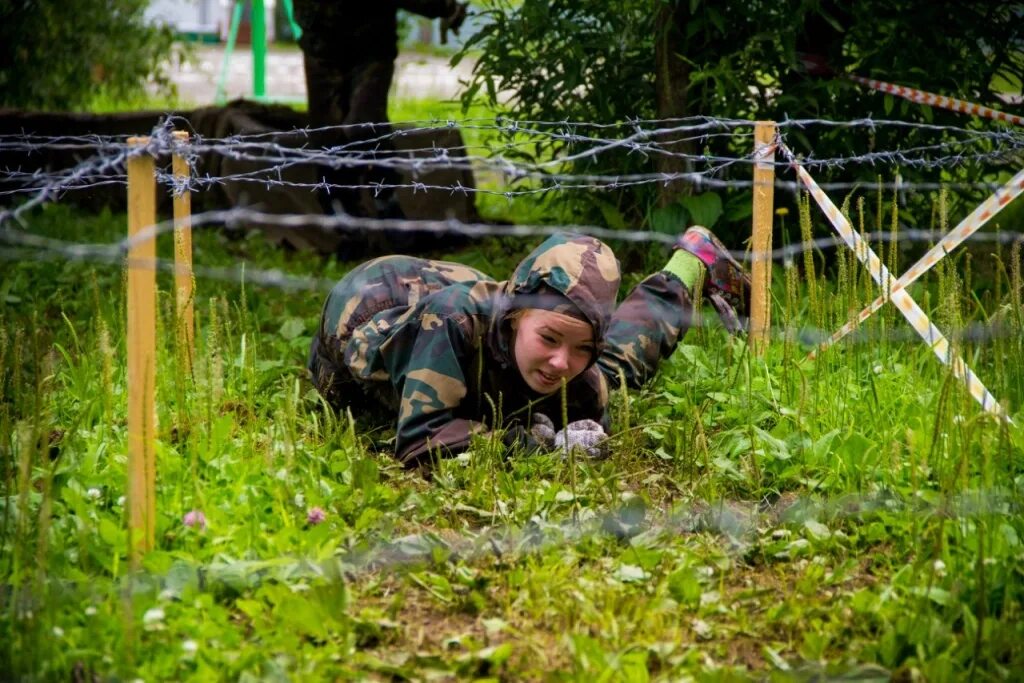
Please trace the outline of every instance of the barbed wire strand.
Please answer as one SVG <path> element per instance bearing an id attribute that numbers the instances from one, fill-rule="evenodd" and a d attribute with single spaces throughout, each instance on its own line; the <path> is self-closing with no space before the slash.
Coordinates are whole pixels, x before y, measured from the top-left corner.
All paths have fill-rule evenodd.
<path id="1" fill-rule="evenodd" d="M 332 557 L 325 559 L 288 555 L 247 559 L 219 558 L 205 564 L 181 559 L 167 573 L 145 572 L 148 581 L 157 581 L 163 599 L 180 599 L 189 585 L 203 587 L 223 583 L 257 588 L 263 581 L 347 583 L 376 572 L 449 566 L 489 559 L 512 561 L 597 538 L 641 547 L 651 545 L 662 547 L 666 539 L 690 536 L 713 537 L 721 554 L 737 562 L 760 547 L 780 558 L 792 559 L 806 555 L 809 547 L 802 528 L 815 521 L 815 536 L 846 537 L 842 526 L 884 515 L 890 518 L 977 520 L 1004 518 L 1021 513 L 1021 491 L 1017 488 L 994 487 L 987 489 L 967 489 L 955 494 L 927 491 L 908 498 L 890 489 L 826 498 L 819 496 L 784 496 L 774 501 L 696 500 L 665 507 L 648 506 L 638 501 L 551 519 L 544 510 L 523 523 L 496 523 L 468 529 L 431 529 L 391 539 L 364 540 L 344 539 Z M 454 510 L 481 520 L 501 516 L 456 503 Z M 132 584 L 143 575 L 128 573 L 120 581 Z M 628 580 L 646 580 L 646 573 L 630 576 Z M 712 574 L 717 570 L 710 564 L 704 568 Z M 22 602 L 31 596 L 22 592 Z"/>

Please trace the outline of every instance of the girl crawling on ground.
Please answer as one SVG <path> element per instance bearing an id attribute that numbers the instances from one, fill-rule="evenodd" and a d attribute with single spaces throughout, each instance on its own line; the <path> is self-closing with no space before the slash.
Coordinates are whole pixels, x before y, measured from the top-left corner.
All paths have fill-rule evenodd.
<path id="1" fill-rule="evenodd" d="M 335 285 L 324 304 L 319 330 L 311 345 L 309 368 L 314 385 L 335 410 L 381 407 L 397 415 L 395 457 L 410 468 L 467 450 L 472 435 L 495 429 L 506 446 L 530 450 L 581 447 L 591 456 L 600 455 L 608 424 L 608 393 L 624 379 L 629 387 L 638 387 L 653 376 L 661 359 L 669 357 L 691 324 L 694 293 L 708 297 L 731 333 L 742 329 L 736 310 L 743 311 L 749 298 L 749 279 L 725 248 L 706 228 L 692 227 L 682 236 L 666 266 L 639 283 L 616 309 L 615 302 L 621 276 L 617 260 L 609 246 L 590 236 L 561 234 L 548 238 L 521 262 L 507 282 L 496 282 L 477 270 L 453 263 L 397 255 L 378 258 L 356 267 Z M 567 424 L 563 424 L 562 385 L 567 397 Z"/>

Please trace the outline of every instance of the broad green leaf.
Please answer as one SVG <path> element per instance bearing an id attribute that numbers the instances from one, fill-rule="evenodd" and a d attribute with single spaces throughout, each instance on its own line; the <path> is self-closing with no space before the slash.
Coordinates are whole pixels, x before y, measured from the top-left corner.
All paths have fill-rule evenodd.
<path id="1" fill-rule="evenodd" d="M 622 230 L 626 229 L 627 225 L 625 218 L 619 209 L 613 204 L 605 200 L 595 200 L 596 205 L 597 204 L 606 225 L 610 228 L 618 230 Z"/>
<path id="2" fill-rule="evenodd" d="M 693 567 L 686 567 L 673 572 L 668 579 L 668 589 L 673 598 L 682 605 L 692 606 L 699 604 L 703 589 L 699 575 Z"/>
<path id="3" fill-rule="evenodd" d="M 680 199 L 680 203 L 686 208 L 689 213 L 691 225 L 700 225 L 711 229 L 721 216 L 723 212 L 723 204 L 720 196 L 714 192 L 706 192 L 699 195 L 690 196 Z"/>
<path id="4" fill-rule="evenodd" d="M 925 597 L 937 604 L 943 606 L 950 606 L 952 599 L 950 592 L 935 585 L 930 587 L 916 587 L 911 590 L 912 593 L 921 597 Z"/>
<path id="5" fill-rule="evenodd" d="M 804 526 L 815 539 L 821 540 L 829 538 L 831 535 L 829 528 L 825 525 L 815 520 L 809 519 L 804 522 Z"/>
<path id="6" fill-rule="evenodd" d="M 300 595 L 286 597 L 277 604 L 274 609 L 274 615 L 281 627 L 293 629 L 305 635 L 322 639 L 328 636 L 327 625 L 331 620 L 329 615 L 319 607 L 318 603 L 307 599 Z"/>
<path id="7" fill-rule="evenodd" d="M 664 234 L 679 234 L 685 231 L 690 223 L 690 214 L 688 210 L 679 203 L 674 203 L 667 206 L 659 208 L 652 212 L 650 218 L 650 226 L 653 231 Z"/>
<path id="8" fill-rule="evenodd" d="M 305 333 L 306 325 L 306 321 L 300 318 L 293 317 L 286 320 L 281 326 L 278 333 L 285 339 L 290 341 Z"/>
<path id="9" fill-rule="evenodd" d="M 499 665 L 508 660 L 512 653 L 512 647 L 510 643 L 506 642 L 498 645 L 481 649 L 474 654 L 477 658 L 486 660 L 495 665 Z"/>
<path id="10" fill-rule="evenodd" d="M 650 574 L 641 567 L 636 565 L 628 564 L 620 564 L 612 576 L 623 583 L 630 583 L 643 582 L 650 578 Z"/>
<path id="11" fill-rule="evenodd" d="M 101 539 L 109 545 L 117 547 L 123 545 L 126 541 L 126 533 L 108 517 L 104 516 L 99 519 L 99 534 Z"/>

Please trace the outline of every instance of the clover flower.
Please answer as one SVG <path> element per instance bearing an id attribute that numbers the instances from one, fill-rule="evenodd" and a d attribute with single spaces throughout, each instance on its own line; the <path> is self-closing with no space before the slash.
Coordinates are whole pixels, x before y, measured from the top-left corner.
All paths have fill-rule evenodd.
<path id="1" fill-rule="evenodd" d="M 309 509 L 307 513 L 307 523 L 314 526 L 323 522 L 326 518 L 326 514 L 324 510 L 318 506 L 314 506 Z"/>
<path id="2" fill-rule="evenodd" d="M 183 518 L 183 524 L 187 527 L 198 528 L 198 530 L 203 531 L 206 529 L 207 523 L 204 513 L 199 510 L 193 509 L 185 514 Z"/>

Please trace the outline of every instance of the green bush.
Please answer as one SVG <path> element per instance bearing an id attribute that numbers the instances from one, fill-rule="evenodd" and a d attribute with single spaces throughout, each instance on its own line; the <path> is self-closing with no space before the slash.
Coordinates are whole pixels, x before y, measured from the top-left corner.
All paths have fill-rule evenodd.
<path id="1" fill-rule="evenodd" d="M 143 16 L 147 0 L 15 0 L 0 8 L 0 107 L 55 110 L 71 110 L 84 108 L 98 95 L 115 99 L 136 97 L 150 79 L 165 94 L 170 94 L 173 88 L 162 66 L 175 48 L 171 28 L 145 23 Z"/>
<path id="2" fill-rule="evenodd" d="M 482 97 L 514 121 L 567 121 L 563 132 L 606 137 L 630 135 L 634 127 L 594 129 L 584 123 L 613 124 L 639 119 L 696 116 L 751 120 L 820 119 L 848 121 L 867 117 L 990 129 L 997 124 L 884 96 L 843 79 L 810 77 L 800 67 L 798 52 L 821 53 L 838 72 L 850 72 L 1011 110 L 998 91 L 1024 80 L 1020 4 L 976 0 L 960 3 L 935 3 L 928 0 L 876 0 L 842 5 L 825 0 L 796 0 L 752 4 L 743 0 L 627 0 L 615 4 L 599 0 L 495 0 L 485 11 L 486 25 L 467 41 L 463 54 L 479 55 L 474 74 L 462 98 L 465 106 Z M 691 190 L 682 183 L 634 186 L 612 191 L 558 192 L 559 200 L 571 202 L 584 218 L 610 225 L 665 222 L 653 208 L 671 206 Z M 797 152 L 825 158 L 935 144 L 945 139 L 941 133 L 903 128 L 852 129 L 814 127 L 805 131 L 787 129 L 787 144 Z M 614 174 L 706 170 L 706 164 L 625 150 L 565 165 L 566 172 Z M 670 151 L 744 158 L 753 151 L 748 129 L 736 134 L 680 142 L 681 133 L 659 139 Z M 998 169 L 992 159 L 982 162 L 962 161 L 943 170 L 900 168 L 904 182 L 989 179 Z M 880 173 L 892 177 L 896 172 L 882 163 L 815 171 L 817 179 L 876 182 Z M 533 147 L 516 147 L 524 158 L 538 161 L 581 150 L 580 145 L 564 138 L 537 138 Z M 731 200 L 723 195 L 726 220 L 746 219 L 738 208 L 750 204 L 748 195 Z M 750 180 L 749 164 L 732 164 L 715 174 L 721 179 Z M 959 198 L 968 203 L 978 200 L 980 191 Z M 971 152 L 990 151 L 984 144 L 970 147 Z M 515 130 L 520 142 L 527 123 Z"/>

